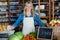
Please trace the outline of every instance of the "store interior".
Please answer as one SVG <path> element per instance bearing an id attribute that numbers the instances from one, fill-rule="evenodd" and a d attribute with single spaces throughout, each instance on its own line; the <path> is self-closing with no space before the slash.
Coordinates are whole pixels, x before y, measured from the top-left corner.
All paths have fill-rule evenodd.
<path id="1" fill-rule="evenodd" d="M 0 40 L 60 40 L 60 0 L 0 0 Z M 41 21 L 46 25 L 44 27 L 40 27 L 39 25 L 39 21 L 38 23 L 36 22 L 34 22 L 35 30 L 35 32 L 31 32 L 31 33 L 25 36 L 24 36 L 22 32 L 23 26 L 23 22 L 22 21 L 18 24 L 20 25 L 16 24 L 17 25 L 19 26 L 14 28 L 15 29 L 9 30 L 11 28 L 7 28 L 9 25 L 9 27 L 13 25 L 14 24 L 15 26 L 14 22 L 15 23 L 19 17 L 19 15 L 24 13 L 24 11 L 25 3 L 28 2 L 28 1 L 32 3 L 34 11 L 34 14 L 38 15 L 38 18 L 42 20 Z M 20 19 L 21 19 L 21 18 L 20 17 Z M 37 19 L 37 18 L 36 17 L 36 19 Z M 18 22 L 19 22 L 19 21 L 18 20 Z M 45 35 L 45 33 L 46 33 L 46 34 Z"/>

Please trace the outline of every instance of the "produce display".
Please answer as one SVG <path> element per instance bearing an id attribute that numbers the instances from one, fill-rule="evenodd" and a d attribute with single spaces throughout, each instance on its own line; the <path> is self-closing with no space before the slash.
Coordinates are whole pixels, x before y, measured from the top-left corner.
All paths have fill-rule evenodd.
<path id="1" fill-rule="evenodd" d="M 11 35 L 10 34 L 9 40 L 36 40 L 37 34 L 36 32 L 32 32 L 29 34 L 25 36 L 24 36 L 22 32 L 17 32 L 15 33 Z"/>
<path id="2" fill-rule="evenodd" d="M 51 20 L 49 24 L 52 26 L 57 26 L 55 27 L 60 26 L 60 20 Z"/>
<path id="3" fill-rule="evenodd" d="M 6 31 L 7 30 L 5 26 L 1 26 L 0 24 L 0 31 Z"/>

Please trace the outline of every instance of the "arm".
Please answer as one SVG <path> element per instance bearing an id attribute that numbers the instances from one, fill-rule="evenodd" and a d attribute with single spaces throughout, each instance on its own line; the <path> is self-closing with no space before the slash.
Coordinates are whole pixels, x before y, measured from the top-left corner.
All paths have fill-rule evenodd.
<path id="1" fill-rule="evenodd" d="M 36 22 L 42 27 L 46 26 L 45 25 L 38 16 L 39 15 L 35 14 L 35 18 L 34 16 Z"/>
<path id="2" fill-rule="evenodd" d="M 11 26 L 15 27 L 19 27 L 17 26 L 19 25 L 21 20 L 23 20 L 23 14 L 20 14 L 18 18 L 14 24 Z"/>

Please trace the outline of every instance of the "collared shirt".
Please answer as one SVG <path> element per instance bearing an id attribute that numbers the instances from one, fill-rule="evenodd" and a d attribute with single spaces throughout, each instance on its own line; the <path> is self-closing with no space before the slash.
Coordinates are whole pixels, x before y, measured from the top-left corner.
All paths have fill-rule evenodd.
<path id="1" fill-rule="evenodd" d="M 22 12 L 18 17 L 18 18 L 14 24 L 11 26 L 17 27 L 19 27 L 17 26 L 21 23 L 20 22 L 24 20 L 24 14 Z M 37 14 L 34 14 L 34 23 L 37 22 L 39 26 L 44 27 L 45 25 L 38 16 Z M 26 17 L 28 17 L 27 15 Z M 30 17 L 32 17 L 31 15 Z"/>

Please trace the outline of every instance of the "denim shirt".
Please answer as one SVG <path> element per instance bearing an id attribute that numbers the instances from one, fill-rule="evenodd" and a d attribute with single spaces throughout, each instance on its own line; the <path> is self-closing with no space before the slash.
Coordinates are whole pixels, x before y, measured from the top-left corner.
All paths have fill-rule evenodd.
<path id="1" fill-rule="evenodd" d="M 23 22 L 24 16 L 24 14 L 22 12 L 18 17 L 18 18 L 14 24 L 11 26 L 18 27 L 18 25 L 19 25 L 22 20 Z M 45 25 L 38 16 L 37 14 L 34 14 L 34 23 L 37 22 L 39 26 L 44 27 Z M 30 17 L 31 17 L 31 16 L 30 15 Z"/>

